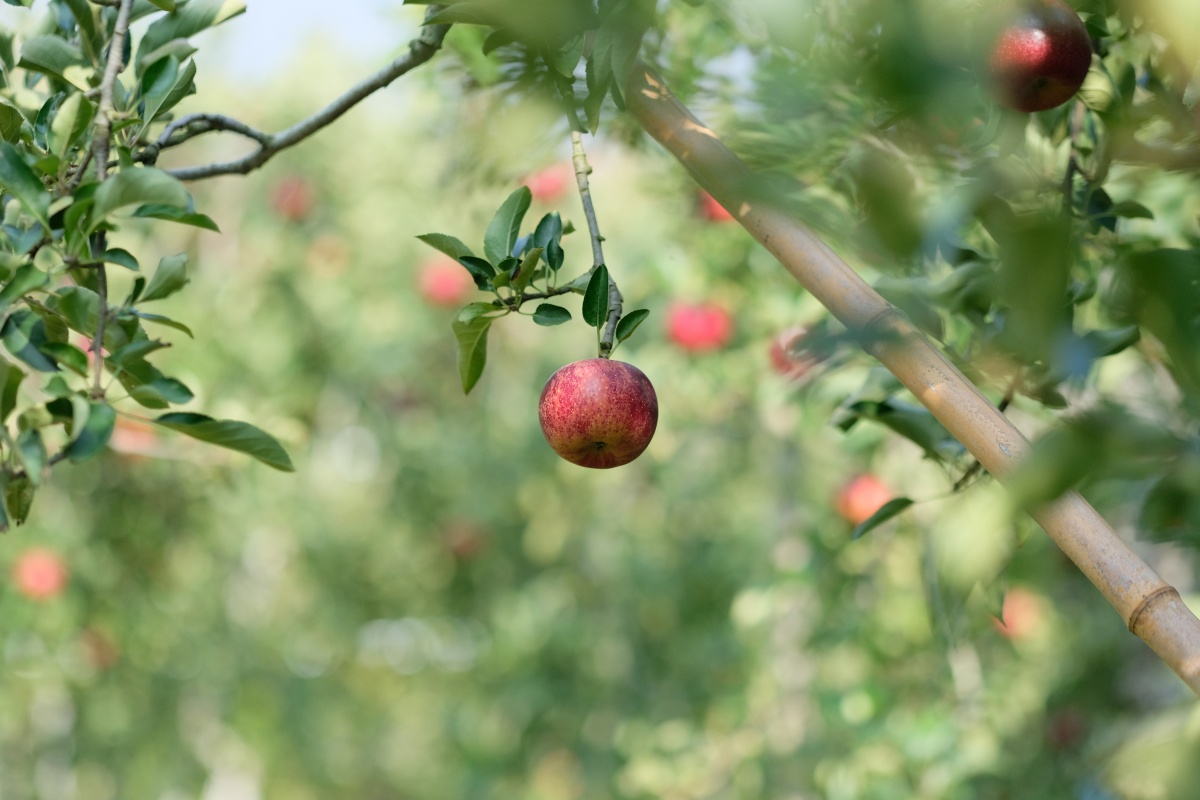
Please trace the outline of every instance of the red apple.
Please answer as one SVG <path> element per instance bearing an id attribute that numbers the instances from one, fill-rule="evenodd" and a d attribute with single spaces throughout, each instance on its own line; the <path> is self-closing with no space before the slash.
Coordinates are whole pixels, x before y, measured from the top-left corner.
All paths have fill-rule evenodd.
<path id="1" fill-rule="evenodd" d="M 894 496 L 890 489 L 878 478 L 870 474 L 864 474 L 855 477 L 843 486 L 836 497 L 836 509 L 838 514 L 853 525 L 858 525 L 868 519 Z"/>
<path id="2" fill-rule="evenodd" d="M 119 416 L 116 420 L 108 444 L 111 449 L 128 458 L 136 459 L 156 455 L 158 446 L 158 433 L 156 427 L 148 423 Z"/>
<path id="3" fill-rule="evenodd" d="M 545 168 L 526 177 L 523 182 L 530 190 L 533 201 L 541 203 L 552 203 L 563 195 L 574 175 L 569 166 L 564 164 L 557 164 Z"/>
<path id="4" fill-rule="evenodd" d="M 733 318 L 726 309 L 713 303 L 701 303 L 697 304 L 675 303 L 668 310 L 665 322 L 668 338 L 682 349 L 691 352 L 706 352 L 721 348 L 729 342 L 733 331 Z"/>
<path id="5" fill-rule="evenodd" d="M 999 104 L 1018 111 L 1034 112 L 1053 108 L 1067 102 L 1080 88 L 1090 68 L 1092 57 L 1091 43 L 1086 27 L 1074 10 L 1062 0 L 1019 0 L 1000 19 L 997 35 L 989 49 L 987 72 L 993 95 Z"/>
<path id="6" fill-rule="evenodd" d="M 68 572 L 66 566 L 58 554 L 47 548 L 32 548 L 20 555 L 14 565 L 12 571 L 13 582 L 18 592 L 35 601 L 46 601 L 58 596 L 64 589 L 68 580 Z"/>
<path id="7" fill-rule="evenodd" d="M 720 204 L 710 194 L 702 191 L 700 195 L 700 208 L 702 216 L 706 219 L 713 222 L 728 222 L 734 219 L 733 215 Z"/>
<path id="8" fill-rule="evenodd" d="M 289 176 L 280 181 L 276 186 L 273 192 L 271 202 L 276 213 L 290 222 L 303 222 L 312 212 L 315 200 L 314 193 L 308 180 L 300 176 Z"/>
<path id="9" fill-rule="evenodd" d="M 780 375 L 791 380 L 797 380 L 803 376 L 818 363 L 819 359 L 805 349 L 803 344 L 808 332 L 803 326 L 795 326 L 786 329 L 772 339 L 769 349 L 769 356 L 772 367 Z"/>
<path id="10" fill-rule="evenodd" d="M 1042 602 L 1037 595 L 1023 588 L 1015 587 L 1006 592 L 1002 606 L 1001 619 L 993 619 L 993 624 L 1000 633 L 1009 639 L 1019 639 L 1027 637 L 1035 631 L 1040 624 L 1043 616 Z"/>
<path id="11" fill-rule="evenodd" d="M 421 296 L 429 304 L 438 307 L 456 307 L 462 304 L 475 288 L 474 281 L 464 267 L 448 258 L 427 262 L 421 268 L 418 277 L 418 288 Z"/>
<path id="12" fill-rule="evenodd" d="M 652 384 L 643 372 L 630 364 L 602 358 L 592 358 L 567 364 L 553 374 L 542 391 L 539 403 L 539 420 L 546 439 L 555 452 L 567 461 L 585 467 L 603 469 L 621 466 L 637 458 L 649 445 L 657 426 L 658 404 Z"/>

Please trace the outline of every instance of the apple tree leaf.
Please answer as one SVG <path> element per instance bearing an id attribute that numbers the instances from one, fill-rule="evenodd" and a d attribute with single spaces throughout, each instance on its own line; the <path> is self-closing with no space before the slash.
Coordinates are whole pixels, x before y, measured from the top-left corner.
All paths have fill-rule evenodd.
<path id="1" fill-rule="evenodd" d="M 609 297 L 609 276 L 606 266 L 602 264 L 596 267 L 587 285 L 584 296 L 582 314 L 586 323 L 598 329 L 602 327 L 607 316 Z"/>
<path id="2" fill-rule="evenodd" d="M 219 420 L 197 413 L 174 412 L 161 415 L 152 421 L 156 424 L 208 443 L 246 454 L 275 469 L 292 473 L 295 469 L 287 452 L 276 439 L 260 429 L 248 423 L 230 420 Z"/>
<path id="3" fill-rule="evenodd" d="M 567 309 L 547 303 L 543 303 L 538 306 L 533 316 L 533 320 L 536 324 L 547 327 L 559 325 L 570 321 L 572 317 L 571 313 Z"/>
<path id="4" fill-rule="evenodd" d="M 616 338 L 618 343 L 624 341 L 629 338 L 640 325 L 649 315 L 649 310 L 645 309 L 637 309 L 626 314 L 619 320 L 616 330 Z"/>
<path id="5" fill-rule="evenodd" d="M 510 256 L 518 237 L 521 223 L 532 201 L 532 194 L 528 187 L 522 186 L 512 192 L 500 207 L 489 224 L 485 234 L 484 247 L 486 258 L 493 263 L 497 263 Z"/>
<path id="6" fill-rule="evenodd" d="M 486 315 L 496 309 L 489 303 L 472 303 L 460 310 L 452 325 L 457 345 L 459 375 L 465 393 L 469 393 L 478 381 L 486 365 L 488 332 L 495 317 Z"/>
<path id="7" fill-rule="evenodd" d="M 878 526 L 898 515 L 915 503 L 911 498 L 903 497 L 898 497 L 887 502 L 870 517 L 857 525 L 852 532 L 852 538 L 857 539 Z"/>

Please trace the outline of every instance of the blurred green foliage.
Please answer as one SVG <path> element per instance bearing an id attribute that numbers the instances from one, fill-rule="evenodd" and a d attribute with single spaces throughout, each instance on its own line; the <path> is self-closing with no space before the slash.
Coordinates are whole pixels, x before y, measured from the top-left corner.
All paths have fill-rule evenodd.
<path id="1" fill-rule="evenodd" d="M 663 409 L 658 434 L 643 458 L 615 472 L 582 471 L 558 459 L 540 438 L 535 406 L 543 381 L 562 363 L 594 354 L 594 334 L 579 323 L 547 329 L 509 318 L 492 331 L 489 369 L 469 398 L 461 393 L 448 311 L 423 301 L 417 275 L 432 254 L 415 236 L 434 230 L 477 231 L 522 179 L 567 157 L 565 121 L 541 95 L 478 91 L 448 56 L 254 174 L 190 187 L 223 232 L 136 222 L 113 239 L 143 260 L 187 252 L 192 285 L 162 302 L 164 313 L 195 324 L 195 341 L 176 333 L 158 359 L 198 394 L 186 407 L 259 423 L 286 443 L 297 470 L 288 476 L 162 430 L 119 424 L 107 453 L 53 473 L 28 524 L 4 537 L 0 560 L 5 575 L 34 543 L 55 549 L 71 571 L 66 592 L 39 604 L 4 583 L 0 598 L 0 799 L 273 798 L 952 798 L 1186 798 L 1196 785 L 1200 719 L 1178 680 L 1133 636 L 1074 567 L 987 481 L 951 493 L 970 461 L 824 318 L 821 308 L 736 227 L 705 220 L 689 179 L 653 148 L 625 148 L 627 120 L 589 149 L 610 268 L 629 301 L 653 313 L 620 354 L 652 377 Z M 1021 123 L 991 113 L 954 72 L 931 82 L 893 62 L 940 71 L 962 45 L 947 14 L 928 49 L 910 31 L 936 3 L 747 3 L 669 4 L 645 47 L 669 64 L 687 101 L 740 113 L 728 130 L 745 157 L 805 183 L 794 200 L 856 266 L 932 332 L 996 398 L 1018 385 L 1011 411 L 1027 431 L 1053 431 L 1032 466 L 1033 490 L 1077 484 L 1124 530 L 1153 512 L 1155 527 L 1195 532 L 1195 467 L 1187 284 L 1195 234 L 1192 176 L 1112 164 L 1105 190 L 1115 201 L 1066 224 L 1033 211 L 1060 207 L 1066 111 Z M 186 110 L 220 110 L 265 130 L 283 129 L 371 67 L 340 55 L 309 52 L 286 73 L 188 98 Z M 685 355 L 669 341 L 660 311 L 677 300 L 719 300 L 737 319 L 733 342 L 717 353 Z M 867 471 L 916 504 L 860 540 L 837 512 L 838 489 Z M 769 351 L 775 336 L 798 322 L 820 332 L 821 361 L 797 379 L 775 373 Z M 1144 557 L 1179 588 L 1195 592 L 1193 567 L 1176 544 L 1138 543 Z M 167 167 L 229 157 L 216 138 L 172 152 Z M 591 264 L 587 243 L 578 233 L 562 240 L 571 275 Z M 578 199 L 534 200 L 532 218 L 557 210 L 581 227 Z M 757 50 L 752 70 L 723 70 L 732 40 Z M 281 185 L 310 192 L 302 214 L 279 204 Z M 1123 201 L 1143 204 L 1155 218 L 1116 212 Z M 1150 336 L 1096 336 L 1136 324 Z M 1037 335 L 1004 326 L 1024 314 Z M 1059 401 L 1090 412 L 1057 417 Z"/>

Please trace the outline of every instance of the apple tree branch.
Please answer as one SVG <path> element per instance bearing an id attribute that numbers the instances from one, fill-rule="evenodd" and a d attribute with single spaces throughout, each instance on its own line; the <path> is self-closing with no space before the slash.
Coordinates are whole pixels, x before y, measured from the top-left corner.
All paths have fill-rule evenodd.
<path id="1" fill-rule="evenodd" d="M 450 25 L 424 25 L 418 38 L 410 42 L 408 51 L 374 74 L 361 81 L 320 111 L 285 130 L 273 134 L 261 131 L 228 116 L 204 113 L 187 115 L 171 123 L 154 142 L 147 145 L 137 156 L 138 161 L 154 165 L 162 151 L 179 145 L 202 134 L 218 131 L 236 133 L 257 143 L 258 148 L 246 156 L 230 161 L 170 170 L 170 174 L 181 180 L 193 181 L 234 174 L 247 174 L 260 167 L 278 153 L 299 143 L 334 122 L 358 103 L 429 60 L 439 51 Z M 440 10 L 440 6 L 430 5 L 425 18 L 430 18 Z"/>

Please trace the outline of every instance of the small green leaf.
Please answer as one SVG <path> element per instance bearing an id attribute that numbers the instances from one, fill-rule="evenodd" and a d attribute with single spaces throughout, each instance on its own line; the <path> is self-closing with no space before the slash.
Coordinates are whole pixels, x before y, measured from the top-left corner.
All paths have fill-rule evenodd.
<path id="1" fill-rule="evenodd" d="M 180 181 L 162 170 L 150 167 L 136 167 L 125 169 L 106 179 L 95 192 L 91 229 L 95 230 L 106 217 L 128 206 L 152 204 L 187 209 L 189 202 L 188 194 Z"/>
<path id="2" fill-rule="evenodd" d="M 464 256 L 457 259 L 460 264 L 469 271 L 479 290 L 490 291 L 493 286 L 493 281 L 496 276 L 496 268 L 486 260 L 471 256 Z"/>
<path id="3" fill-rule="evenodd" d="M 109 441 L 115 424 L 116 414 L 112 407 L 104 403 L 83 404 L 87 409 L 84 423 L 79 425 L 80 415 L 76 415 L 76 423 L 73 427 L 74 438 L 63 451 L 73 463 L 78 463 L 91 457 L 102 450 Z"/>
<path id="4" fill-rule="evenodd" d="M 4 495 L 5 505 L 13 523 L 20 525 L 25 522 L 31 509 L 32 503 L 36 492 L 36 488 L 33 482 L 29 477 L 25 476 L 13 480 L 6 485 Z M 7 520 L 4 524 L 4 529 L 7 529 Z"/>
<path id="5" fill-rule="evenodd" d="M 599 265 L 593 272 L 584 295 L 582 315 L 586 323 L 598 329 L 603 326 L 607 316 L 609 300 L 609 279 L 606 265 Z"/>
<path id="6" fill-rule="evenodd" d="M 136 310 L 131 313 L 139 319 L 158 324 L 178 330 L 194 339 L 194 334 L 188 326 L 182 323 L 162 315 L 148 313 Z"/>
<path id="7" fill-rule="evenodd" d="M 139 265 L 135 257 L 126 250 L 118 248 L 108 249 L 101 257 L 101 260 L 106 263 L 116 264 L 135 272 L 139 271 Z"/>
<path id="8" fill-rule="evenodd" d="M 458 369 L 464 393 L 469 393 L 478 381 L 486 365 L 487 349 L 487 337 L 494 317 L 487 316 L 487 312 L 496 311 L 494 307 L 486 303 L 474 303 L 462 308 L 451 326 L 457 343 Z"/>
<path id="9" fill-rule="evenodd" d="M 246 11 L 246 3 L 241 0 L 191 0 L 186 3 L 158 1 L 154 5 L 172 12 L 152 23 L 144 35 L 138 49 L 137 68 L 139 72 L 154 62 L 155 52 L 177 40 L 185 40 Z M 168 10 L 168 5 L 176 6 Z"/>
<path id="10" fill-rule="evenodd" d="M 912 499 L 905 497 L 898 497 L 887 502 L 870 517 L 856 526 L 852 533 L 852 539 L 857 539 L 887 521 L 895 517 L 915 503 Z"/>
<path id="11" fill-rule="evenodd" d="M 51 359 L 41 352 L 40 347 L 48 342 L 44 321 L 32 312 L 22 308 L 9 315 L 0 328 L 0 338 L 10 353 L 36 370 L 43 372 L 55 372 L 58 368 Z"/>
<path id="12" fill-rule="evenodd" d="M 1140 328 L 1136 325 L 1130 325 L 1118 329 L 1089 331 L 1082 337 L 1084 345 L 1093 358 L 1102 358 L 1121 352 L 1136 343 L 1140 338 Z"/>
<path id="13" fill-rule="evenodd" d="M 59 364 L 66 367 L 79 375 L 86 376 L 88 372 L 88 359 L 86 354 L 78 348 L 68 343 L 54 342 L 48 342 L 39 346 L 39 350 Z"/>
<path id="14" fill-rule="evenodd" d="M 1126 218 L 1134 218 L 1153 219 L 1154 215 L 1152 211 L 1142 204 L 1131 200 L 1127 200 L 1116 203 L 1111 209 L 1112 213 L 1119 217 Z"/>
<path id="15" fill-rule="evenodd" d="M 36 486 L 40 481 L 47 461 L 47 452 L 39 430 L 35 429 L 28 429 L 21 432 L 17 439 L 17 449 L 25 468 L 26 473 L 32 483 Z"/>
<path id="16" fill-rule="evenodd" d="M 159 340 L 147 339 L 140 339 L 117 349 L 106 358 L 106 362 L 114 371 L 122 368 L 124 364 L 137 360 L 141 360 L 154 351 L 171 347 L 168 343 Z"/>
<path id="17" fill-rule="evenodd" d="M 20 141 L 22 130 L 26 119 L 17 108 L 6 100 L 0 98 L 0 137 L 6 141 L 16 143 Z"/>
<path id="18" fill-rule="evenodd" d="M 550 304 L 543 303 L 538 306 L 533 316 L 533 321 L 539 325 L 548 327 L 562 324 L 570 321 L 572 317 L 571 313 L 566 309 Z"/>
<path id="19" fill-rule="evenodd" d="M 141 404 L 150 407 L 164 407 L 169 404 L 178 405 L 187 403 L 194 399 L 194 395 L 186 385 L 174 378 L 162 378 L 141 385 L 130 390 L 131 397 Z"/>
<path id="20" fill-rule="evenodd" d="M 216 232 L 220 232 L 217 224 L 207 215 L 172 206 L 159 204 L 149 204 L 140 206 L 132 212 L 131 216 L 135 218 L 149 218 L 173 222 Z"/>
<path id="21" fill-rule="evenodd" d="M 0 144 L 0 186 L 15 196 L 32 216 L 48 228 L 48 213 L 51 197 L 42 182 L 24 160 L 18 150 L 6 141 Z"/>
<path id="22" fill-rule="evenodd" d="M 520 263 L 511 279 L 512 286 L 519 292 L 523 291 L 536 271 L 539 260 L 540 261 L 543 251 L 541 247 L 534 247 Z"/>
<path id="23" fill-rule="evenodd" d="M 144 302 L 166 298 L 182 289 L 189 281 L 186 271 L 187 254 L 177 254 L 162 258 L 157 268 L 140 300 Z"/>
<path id="24" fill-rule="evenodd" d="M 529 187 L 521 186 L 510 194 L 498 210 L 489 224 L 485 235 L 484 246 L 485 254 L 491 263 L 497 263 L 512 255 L 513 248 L 518 238 L 521 223 L 532 201 L 532 195 Z"/>
<path id="25" fill-rule="evenodd" d="M 18 299 L 33 290 L 46 285 L 49 281 L 48 275 L 32 265 L 27 263 L 17 269 L 15 274 L 0 292 L 0 310 L 5 309 Z"/>
<path id="26" fill-rule="evenodd" d="M 622 342 L 629 338 L 643 321 L 649 316 L 649 310 L 645 309 L 637 309 L 626 314 L 621 318 L 617 325 L 616 332 L 616 339 L 618 343 Z"/>
<path id="27" fill-rule="evenodd" d="M 474 257 L 473 251 L 458 239 L 452 236 L 436 233 L 430 233 L 417 236 L 419 240 L 456 260 L 466 257 Z"/>
<path id="28" fill-rule="evenodd" d="M 82 67 L 86 65 L 86 60 L 81 50 L 60 37 L 52 35 L 35 36 L 25 41 L 21 48 L 21 56 L 18 66 L 34 71 L 50 75 L 65 81 L 69 73 L 74 73 L 73 67 Z M 89 88 L 85 85 L 78 88 Z"/>
<path id="29" fill-rule="evenodd" d="M 142 112 L 143 131 L 157 118 L 164 103 L 175 87 L 179 76 L 180 62 L 175 56 L 170 55 L 156 61 L 148 66 L 142 76 L 139 87 L 144 108 Z"/>
<path id="30" fill-rule="evenodd" d="M 245 422 L 226 420 L 217 420 L 204 415 L 193 413 L 174 412 L 159 416 L 154 423 L 202 441 L 249 455 L 270 467 L 287 472 L 294 472 L 294 467 L 288 454 L 276 439 L 260 429 Z"/>
<path id="31" fill-rule="evenodd" d="M 563 234 L 563 227 L 560 214 L 555 212 L 546 214 L 539 222 L 532 235 L 531 244 L 535 247 L 546 248 L 553 241 L 560 239 Z"/>
<path id="32" fill-rule="evenodd" d="M 58 108 L 48 134 L 48 143 L 50 151 L 61 159 L 65 159 L 70 151 L 77 143 L 90 126 L 96 112 L 96 107 L 79 92 L 69 96 Z"/>
<path id="33" fill-rule="evenodd" d="M 20 384 L 26 375 L 22 370 L 5 359 L 0 359 L 0 424 L 5 423 L 17 405 L 17 396 Z"/>

